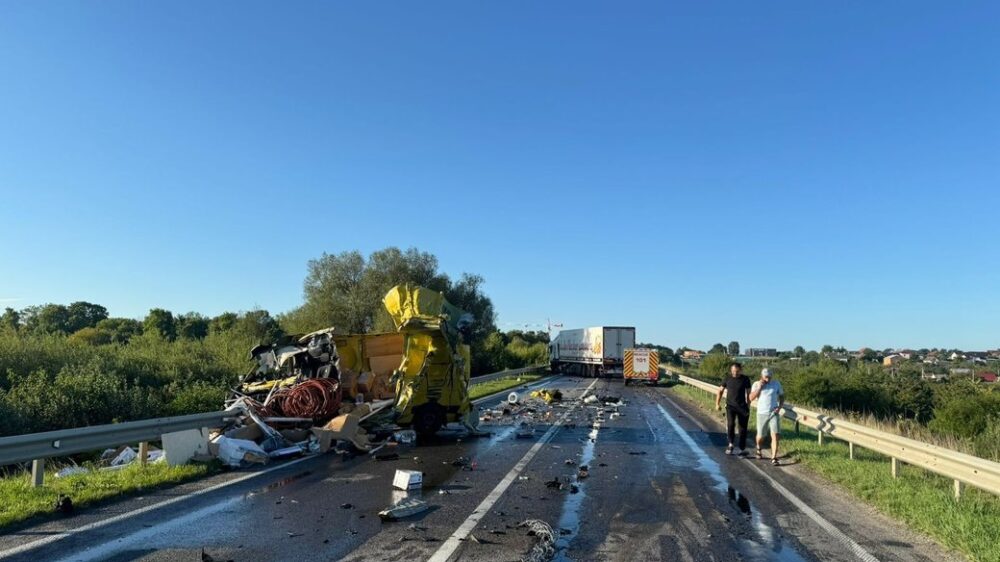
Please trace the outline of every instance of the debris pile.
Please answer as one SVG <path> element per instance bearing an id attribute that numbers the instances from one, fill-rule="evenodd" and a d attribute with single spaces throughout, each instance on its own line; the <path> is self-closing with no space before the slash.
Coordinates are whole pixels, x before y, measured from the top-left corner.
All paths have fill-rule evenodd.
<path id="1" fill-rule="evenodd" d="M 520 523 L 517 527 L 524 527 L 528 529 L 528 535 L 536 537 L 538 541 L 521 560 L 526 562 L 545 562 L 552 559 L 555 553 L 555 536 L 552 527 L 544 521 L 536 519 L 530 519 Z"/>

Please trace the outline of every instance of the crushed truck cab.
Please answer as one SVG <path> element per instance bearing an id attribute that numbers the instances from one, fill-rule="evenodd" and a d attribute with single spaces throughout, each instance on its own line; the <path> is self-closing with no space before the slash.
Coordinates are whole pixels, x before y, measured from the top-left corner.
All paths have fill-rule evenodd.
<path id="1" fill-rule="evenodd" d="M 421 434 L 434 433 L 446 423 L 462 421 L 472 409 L 468 394 L 471 372 L 470 346 L 464 343 L 466 333 L 472 322 L 471 315 L 452 305 L 439 293 L 426 288 L 408 284 L 395 286 L 384 297 L 383 302 L 397 329 L 404 336 L 402 360 L 392 378 L 395 385 L 395 410 L 398 424 L 411 425 Z"/>
<path id="2" fill-rule="evenodd" d="M 447 423 L 465 421 L 471 409 L 468 392 L 471 370 L 470 349 L 463 335 L 471 324 L 471 316 L 448 302 L 440 293 L 420 286 L 406 284 L 396 286 L 385 295 L 383 303 L 396 328 L 395 333 L 343 335 L 334 336 L 340 363 L 341 383 L 348 395 L 368 393 L 377 399 L 385 396 L 394 398 L 394 422 L 403 426 L 411 426 L 420 434 L 431 435 Z"/>

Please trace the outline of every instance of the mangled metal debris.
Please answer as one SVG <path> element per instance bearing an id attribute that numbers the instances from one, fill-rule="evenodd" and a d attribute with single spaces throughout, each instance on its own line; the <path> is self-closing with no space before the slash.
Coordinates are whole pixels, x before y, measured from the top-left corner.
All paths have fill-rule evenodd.
<path id="1" fill-rule="evenodd" d="M 441 294 L 422 287 L 400 284 L 387 293 L 383 302 L 397 332 L 378 334 L 341 334 L 331 327 L 301 336 L 290 336 L 269 344 L 255 346 L 250 352 L 255 367 L 241 378 L 226 404 L 233 416 L 232 423 L 212 436 L 208 451 L 233 466 L 346 448 L 369 452 L 383 445 L 412 445 L 418 436 L 432 434 L 449 422 L 463 422 L 474 431 L 476 423 L 468 393 L 470 374 L 469 346 L 464 343 L 472 317 L 450 304 Z"/>

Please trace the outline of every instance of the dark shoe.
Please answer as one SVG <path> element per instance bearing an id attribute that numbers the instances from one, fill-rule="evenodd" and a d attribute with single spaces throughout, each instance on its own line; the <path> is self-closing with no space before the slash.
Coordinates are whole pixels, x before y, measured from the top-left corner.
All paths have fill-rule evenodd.
<path id="1" fill-rule="evenodd" d="M 779 458 L 772 458 L 771 460 L 771 464 L 775 466 L 778 466 L 780 463 L 778 459 Z"/>
<path id="2" fill-rule="evenodd" d="M 762 450 L 760 447 L 756 448 L 756 457 L 758 460 L 763 459 Z"/>

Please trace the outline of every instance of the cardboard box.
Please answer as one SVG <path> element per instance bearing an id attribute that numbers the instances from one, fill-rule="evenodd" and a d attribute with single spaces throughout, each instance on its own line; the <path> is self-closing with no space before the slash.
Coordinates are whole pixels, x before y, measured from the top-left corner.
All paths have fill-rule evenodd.
<path id="1" fill-rule="evenodd" d="M 401 469 L 396 469 L 395 476 L 393 482 L 393 487 L 400 490 L 410 490 L 422 488 L 423 477 L 420 471 Z"/>

